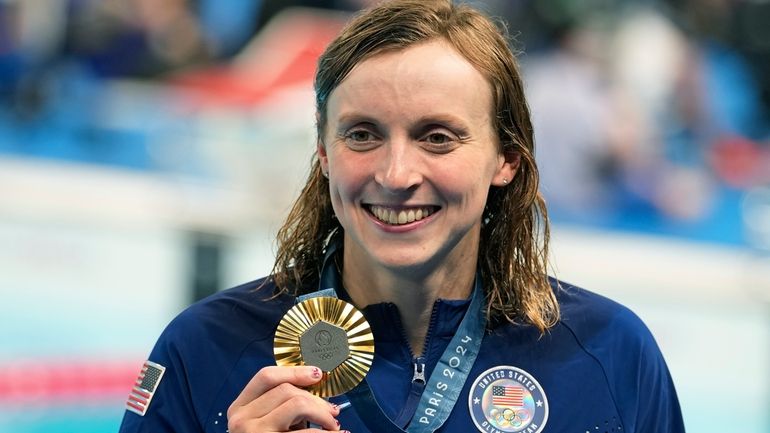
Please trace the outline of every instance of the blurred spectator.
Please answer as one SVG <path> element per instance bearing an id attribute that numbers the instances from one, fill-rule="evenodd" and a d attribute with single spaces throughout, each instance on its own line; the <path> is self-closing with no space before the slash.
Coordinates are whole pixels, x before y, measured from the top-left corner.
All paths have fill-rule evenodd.
<path id="1" fill-rule="evenodd" d="M 210 48 L 215 58 L 220 59 L 228 58 L 236 54 L 254 35 L 258 28 L 255 23 L 262 17 L 263 0 L 199 0 L 198 5 L 200 21 L 200 25 Z"/>
<path id="2" fill-rule="evenodd" d="M 52 0 L 30 0 L 28 1 L 0 1 L 0 102 L 11 110 L 7 111 L 12 117 L 13 121 L 25 122 L 36 117 L 44 107 L 48 89 L 47 83 L 54 58 L 58 55 L 63 28 L 62 16 L 65 4 Z M 0 115 L 4 112 L 0 106 Z"/>
<path id="3" fill-rule="evenodd" d="M 608 138 L 611 110 L 611 99 L 607 80 L 594 51 L 601 48 L 596 45 L 595 38 L 602 37 L 589 28 L 575 28 L 568 32 L 554 49 L 540 54 L 527 56 L 524 69 L 526 87 L 531 107 L 543 190 L 549 205 L 572 217 L 586 217 L 612 205 L 605 179 L 604 166 L 611 157 Z"/>
<path id="4" fill-rule="evenodd" d="M 335 10 L 353 12 L 359 10 L 376 1 L 377 0 L 263 0 L 259 16 L 255 28 L 262 28 L 274 17 L 283 10 L 294 7 L 304 7 L 309 8 Z"/>
<path id="5" fill-rule="evenodd" d="M 187 0 L 168 0 L 161 3 L 151 0 L 72 0 L 70 5 L 66 54 L 87 64 L 96 75 L 104 77 L 124 76 L 151 77 L 192 65 L 207 62 L 210 58 L 210 51 L 191 2 Z"/>
<path id="6" fill-rule="evenodd" d="M 763 1 L 737 0 L 666 0 L 666 4 L 670 5 L 677 22 L 696 40 L 702 41 L 709 45 L 717 45 L 728 51 L 736 53 L 746 60 L 747 69 L 757 83 L 759 99 L 763 106 L 762 119 L 764 130 L 754 132 L 760 134 L 767 134 L 768 108 L 770 104 L 770 25 L 770 3 Z"/>
<path id="7" fill-rule="evenodd" d="M 3 2 L 0 2 L 0 103 L 7 104 L 11 101 L 13 92 L 22 75 L 21 73 L 22 67 L 22 53 L 19 47 L 17 21 L 17 9 L 15 4 Z"/>
<path id="8" fill-rule="evenodd" d="M 734 187 L 746 187 L 768 181 L 769 155 L 760 143 L 751 140 L 767 130 L 755 80 L 741 55 L 712 43 L 706 43 L 690 38 L 657 8 L 627 6 L 599 14 L 583 12 L 571 19 L 557 20 L 552 34 L 555 46 L 524 57 L 527 89 L 533 114 L 544 193 L 556 216 L 572 220 L 614 223 L 631 219 L 642 225 L 661 220 L 704 222 L 724 213 L 719 207 L 735 205 L 723 200 L 725 182 Z"/>
<path id="9" fill-rule="evenodd" d="M 770 182 L 770 129 L 767 109 L 770 99 L 770 3 L 741 0 L 634 0 L 567 2 L 561 0 L 471 1 L 508 22 L 517 48 L 521 48 L 541 164 L 543 190 L 556 219 L 649 229 L 665 225 L 702 223 L 730 216 L 737 226 L 739 194 L 754 186 Z M 204 121 L 219 110 L 246 118 L 281 90 L 308 86 L 317 55 L 343 15 L 284 14 L 274 27 L 265 25 L 285 10 L 296 6 L 353 12 L 373 0 L 166 0 L 0 0 L 0 151 L 144 168 L 157 167 L 158 144 L 182 129 L 192 136 L 184 140 L 188 154 L 192 142 L 210 140 Z M 144 87 L 125 82 L 139 79 Z"/>

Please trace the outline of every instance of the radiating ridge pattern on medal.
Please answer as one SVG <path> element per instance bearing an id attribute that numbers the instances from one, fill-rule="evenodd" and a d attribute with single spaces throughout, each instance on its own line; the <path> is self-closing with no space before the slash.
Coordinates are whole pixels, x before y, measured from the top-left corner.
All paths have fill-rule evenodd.
<path id="1" fill-rule="evenodd" d="M 373 360 L 374 342 L 370 326 L 360 311 L 350 304 L 334 297 L 313 297 L 293 306 L 284 316 L 278 326 L 274 341 L 274 354 L 278 366 L 314 365 L 328 368 L 320 382 L 307 388 L 311 393 L 323 397 L 329 397 L 345 393 L 360 383 L 368 372 Z M 338 336 L 344 336 L 340 342 Z"/>

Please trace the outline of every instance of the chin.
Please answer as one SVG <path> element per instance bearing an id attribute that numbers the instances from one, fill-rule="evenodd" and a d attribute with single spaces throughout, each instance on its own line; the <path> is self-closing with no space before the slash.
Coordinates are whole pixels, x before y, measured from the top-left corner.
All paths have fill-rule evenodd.
<path id="1" fill-rule="evenodd" d="M 382 267 L 388 270 L 409 273 L 416 272 L 420 270 L 432 267 L 434 264 L 432 263 L 436 255 L 425 251 L 415 251 L 414 244 L 405 251 L 400 251 L 400 248 L 393 251 L 381 251 L 372 255 L 372 259 Z"/>

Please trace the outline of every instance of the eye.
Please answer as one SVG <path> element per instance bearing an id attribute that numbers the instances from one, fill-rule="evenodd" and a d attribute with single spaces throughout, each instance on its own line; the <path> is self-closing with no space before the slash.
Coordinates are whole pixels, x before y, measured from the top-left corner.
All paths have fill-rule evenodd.
<path id="1" fill-rule="evenodd" d="M 428 135 L 426 141 L 427 141 L 431 144 L 438 144 L 438 145 L 447 143 L 451 140 L 448 136 L 442 133 L 430 133 L 432 134 Z"/>
<path id="2" fill-rule="evenodd" d="M 375 147 L 379 144 L 380 140 L 378 136 L 375 133 L 368 129 L 359 127 L 359 128 L 352 129 L 344 133 L 343 137 L 346 144 L 349 148 L 355 151 L 362 151 L 369 150 Z"/>
<path id="3" fill-rule="evenodd" d="M 349 139 L 355 142 L 364 142 L 369 141 L 373 139 L 373 135 L 369 132 L 364 130 L 357 130 L 349 133 L 348 136 Z"/>
<path id="4" fill-rule="evenodd" d="M 427 150 L 434 153 L 447 153 L 453 150 L 459 142 L 459 139 L 452 134 L 443 130 L 436 130 L 434 129 L 424 135 L 421 141 L 423 142 L 423 147 Z"/>

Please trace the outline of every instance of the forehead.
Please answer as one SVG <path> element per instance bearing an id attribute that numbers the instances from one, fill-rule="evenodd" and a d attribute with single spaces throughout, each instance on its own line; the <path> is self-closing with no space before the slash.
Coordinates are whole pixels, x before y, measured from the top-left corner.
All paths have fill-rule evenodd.
<path id="1" fill-rule="evenodd" d="M 485 76 L 447 42 L 441 39 L 437 39 L 413 45 L 403 49 L 387 51 L 368 58 L 357 65 L 331 94 L 327 108 L 329 116 L 349 110 L 380 111 L 386 112 L 399 111 L 402 117 L 421 112 L 429 114 L 434 111 L 450 110 L 473 121 L 488 119 L 493 111 L 491 86 Z"/>

